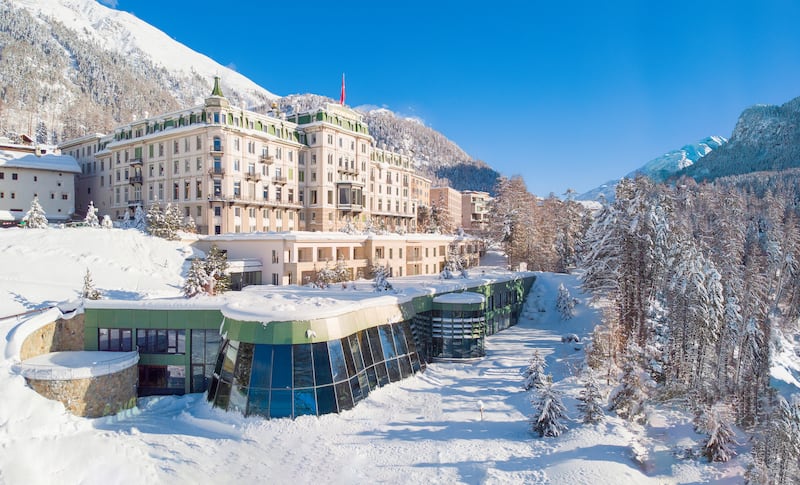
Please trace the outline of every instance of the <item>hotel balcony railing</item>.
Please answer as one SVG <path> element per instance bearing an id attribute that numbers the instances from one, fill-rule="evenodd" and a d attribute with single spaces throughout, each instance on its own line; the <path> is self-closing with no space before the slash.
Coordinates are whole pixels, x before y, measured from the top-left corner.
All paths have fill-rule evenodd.
<path id="1" fill-rule="evenodd" d="M 259 181 L 261 178 L 261 174 L 256 172 L 251 172 L 249 171 L 245 173 L 245 179 L 249 181 Z"/>
<path id="2" fill-rule="evenodd" d="M 282 176 L 280 177 L 275 176 L 273 180 L 274 183 L 277 184 L 285 185 L 287 182 L 287 178 Z"/>
<path id="3" fill-rule="evenodd" d="M 217 176 L 221 177 L 225 175 L 225 171 L 224 168 L 218 167 L 214 167 L 210 169 L 209 169 L 208 173 L 213 177 Z"/>
<path id="4" fill-rule="evenodd" d="M 263 154 L 259 156 L 259 162 L 266 164 L 271 164 L 275 162 L 275 160 L 274 156 Z"/>
<path id="5" fill-rule="evenodd" d="M 130 177 L 129 178 L 128 180 L 130 185 L 140 184 L 140 186 L 143 182 L 143 176 L 141 175 L 135 175 Z"/>
<path id="6" fill-rule="evenodd" d="M 141 157 L 137 157 L 130 160 L 129 163 L 132 166 L 138 165 L 142 165 L 143 163 Z"/>

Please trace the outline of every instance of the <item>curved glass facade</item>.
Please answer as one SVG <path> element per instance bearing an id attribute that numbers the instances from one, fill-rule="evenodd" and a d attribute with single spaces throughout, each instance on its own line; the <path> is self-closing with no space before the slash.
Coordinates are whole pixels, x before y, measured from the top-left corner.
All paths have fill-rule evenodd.
<path id="1" fill-rule="evenodd" d="M 368 395 L 371 390 L 412 375 L 420 370 L 421 363 L 412 334 L 410 320 L 375 326 L 341 338 L 324 342 L 279 345 L 250 343 L 224 339 L 219 353 L 214 374 L 207 397 L 216 407 L 272 418 L 334 413 L 349 409 Z"/>

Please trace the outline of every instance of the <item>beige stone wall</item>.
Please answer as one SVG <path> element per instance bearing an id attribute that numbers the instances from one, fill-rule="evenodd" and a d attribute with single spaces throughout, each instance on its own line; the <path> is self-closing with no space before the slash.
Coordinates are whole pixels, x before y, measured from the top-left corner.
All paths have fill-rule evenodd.
<path id="1" fill-rule="evenodd" d="M 70 319 L 59 319 L 40 328 L 25 339 L 20 350 L 20 357 L 22 361 L 43 354 L 60 351 L 71 351 L 84 350 L 84 314 L 80 314 Z"/>
<path id="2" fill-rule="evenodd" d="M 46 398 L 60 401 L 73 414 L 80 416 L 92 418 L 115 414 L 123 410 L 135 407 L 136 403 L 138 374 L 138 366 L 134 365 L 117 373 L 85 379 L 65 380 L 45 380 L 27 379 L 29 385 L 40 394 Z"/>

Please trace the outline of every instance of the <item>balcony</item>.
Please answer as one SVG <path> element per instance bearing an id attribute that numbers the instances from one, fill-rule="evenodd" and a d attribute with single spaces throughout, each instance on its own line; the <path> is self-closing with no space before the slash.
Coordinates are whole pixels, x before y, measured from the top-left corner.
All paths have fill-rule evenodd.
<path id="1" fill-rule="evenodd" d="M 360 172 L 357 168 L 353 167 L 339 167 L 337 170 L 338 174 L 356 175 L 356 176 L 360 174 Z"/>
<path id="2" fill-rule="evenodd" d="M 277 176 L 273 178 L 273 183 L 277 184 L 284 185 L 288 182 L 287 178 L 283 176 Z"/>
<path id="3" fill-rule="evenodd" d="M 127 203 L 129 207 L 133 207 L 140 206 L 144 208 L 145 207 L 144 202 L 143 200 L 139 199 L 134 199 L 132 200 L 128 200 Z"/>
<path id="4" fill-rule="evenodd" d="M 129 176 L 128 182 L 129 180 L 129 184 L 134 185 L 139 184 L 140 186 L 143 182 L 143 176 L 141 175 L 135 175 L 130 177 Z"/>
<path id="5" fill-rule="evenodd" d="M 360 212 L 363 210 L 363 206 L 360 204 L 344 204 L 340 203 L 337 208 L 344 211 Z"/>
<path id="6" fill-rule="evenodd" d="M 257 181 L 261 180 L 261 174 L 259 173 L 249 171 L 245 173 L 245 179 L 248 181 Z"/>
<path id="7" fill-rule="evenodd" d="M 143 163 L 142 158 L 140 157 L 136 158 L 134 158 L 129 161 L 129 163 L 131 166 L 142 165 Z"/>
<path id="8" fill-rule="evenodd" d="M 223 168 L 219 167 L 214 167 L 208 170 L 209 175 L 216 178 L 217 177 L 222 177 L 225 175 L 225 171 Z"/>
<path id="9" fill-rule="evenodd" d="M 263 154 L 261 156 L 260 154 L 258 161 L 265 164 L 269 165 L 274 163 L 276 161 L 275 160 L 274 156 Z"/>

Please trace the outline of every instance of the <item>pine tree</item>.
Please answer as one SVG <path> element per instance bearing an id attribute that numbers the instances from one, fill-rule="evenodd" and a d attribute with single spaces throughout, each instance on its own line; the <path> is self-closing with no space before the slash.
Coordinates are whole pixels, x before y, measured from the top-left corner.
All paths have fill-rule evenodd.
<path id="1" fill-rule="evenodd" d="M 132 223 L 131 220 L 131 216 L 130 211 L 126 209 L 123 214 L 122 229 L 126 229 L 130 228 Z"/>
<path id="2" fill-rule="evenodd" d="M 88 268 L 87 269 L 84 278 L 84 280 L 82 292 L 82 296 L 84 299 L 97 300 L 101 298 L 101 294 L 99 290 L 96 289 L 92 280 L 91 274 Z"/>
<path id="3" fill-rule="evenodd" d="M 571 296 L 570 291 L 562 284 L 559 285 L 556 305 L 562 320 L 568 320 L 574 317 L 575 313 L 574 309 L 577 302 L 577 300 Z"/>
<path id="4" fill-rule="evenodd" d="M 636 362 L 636 350 L 629 349 L 627 358 L 623 367 L 623 374 L 620 386 L 611 395 L 609 409 L 616 412 L 622 418 L 638 422 L 642 424 L 646 422 L 646 407 L 649 378 L 646 374 Z"/>
<path id="5" fill-rule="evenodd" d="M 583 422 L 589 424 L 594 424 L 604 420 L 604 412 L 601 404 L 603 397 L 593 373 L 591 370 L 586 370 L 585 375 L 584 389 L 583 387 L 578 398 L 578 409 L 583 415 Z"/>
<path id="6" fill-rule="evenodd" d="M 183 216 L 179 207 L 170 203 L 168 203 L 164 213 L 164 235 L 160 237 L 170 240 L 179 240 L 178 231 L 183 227 Z"/>
<path id="7" fill-rule="evenodd" d="M 523 374 L 524 380 L 523 386 L 527 390 L 534 389 L 532 388 L 541 389 L 546 385 L 545 373 L 546 361 L 540 354 L 538 350 L 535 350 L 530 360 L 527 368 Z"/>
<path id="8" fill-rule="evenodd" d="M 146 218 L 147 224 L 146 224 L 148 232 L 154 236 L 169 239 L 169 232 L 166 227 L 166 223 L 165 216 L 156 200 L 147 212 Z"/>
<path id="9" fill-rule="evenodd" d="M 700 415 L 697 419 L 697 431 L 709 435 L 703 448 L 702 455 L 707 458 L 710 462 L 724 462 L 728 461 L 737 454 L 732 445 L 738 444 L 735 440 L 735 434 L 731 425 L 732 420 L 730 412 L 724 404 L 717 404 L 711 407 L 705 407 Z"/>
<path id="10" fill-rule="evenodd" d="M 197 232 L 197 228 L 196 223 L 193 217 L 189 216 L 186 220 L 182 227 L 182 231 L 189 233 L 195 233 Z"/>
<path id="11" fill-rule="evenodd" d="M 147 217 L 141 205 L 137 204 L 134 210 L 134 214 L 133 218 L 132 227 L 140 231 L 144 232 L 148 232 L 147 221 Z"/>
<path id="12" fill-rule="evenodd" d="M 26 228 L 39 229 L 48 228 L 48 221 L 44 210 L 41 206 L 38 200 L 38 196 L 35 196 L 32 201 L 30 209 L 23 218 L 26 223 Z"/>
<path id="13" fill-rule="evenodd" d="M 204 262 L 199 259 L 193 259 L 188 273 L 183 286 L 183 292 L 186 297 L 190 298 L 199 294 L 203 294 L 213 289 L 213 278 L 209 276 L 206 271 Z"/>
<path id="14" fill-rule="evenodd" d="M 552 382 L 549 382 L 542 388 L 538 390 L 538 395 L 532 401 L 535 411 L 531 418 L 532 431 L 538 433 L 540 437 L 556 437 L 566 430 L 566 425 L 562 422 L 566 417 L 566 409 L 559 394 L 553 389 Z"/>
<path id="15" fill-rule="evenodd" d="M 385 266 L 379 265 L 373 268 L 374 279 L 373 284 L 374 291 L 378 292 L 389 291 L 393 288 L 391 284 L 388 280 L 389 272 Z"/>
<path id="16" fill-rule="evenodd" d="M 87 226 L 94 227 L 99 227 L 99 220 L 97 215 L 98 209 L 94 207 L 93 201 L 90 201 L 84 221 Z"/>
<path id="17" fill-rule="evenodd" d="M 222 293 L 230 290 L 231 284 L 230 275 L 228 271 L 228 264 L 227 253 L 219 249 L 214 243 L 206 256 L 205 263 L 205 271 L 208 276 L 214 279 L 214 293 Z"/>

